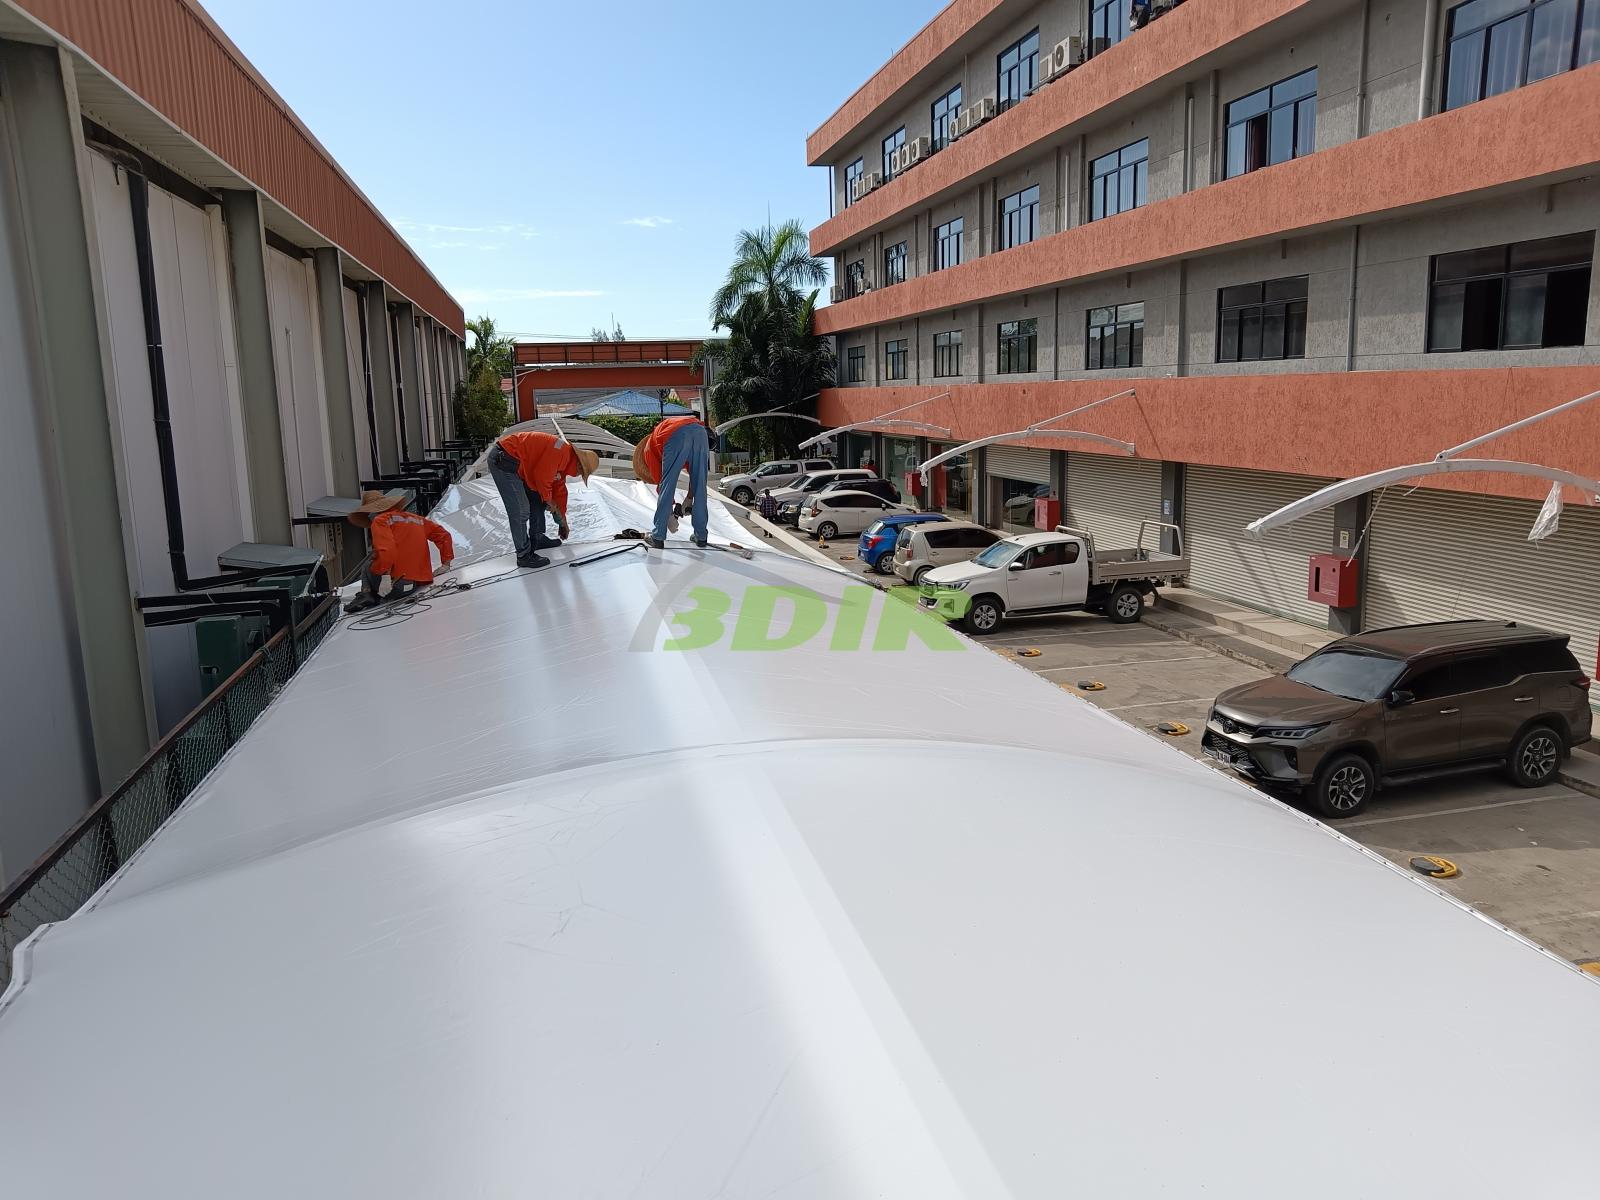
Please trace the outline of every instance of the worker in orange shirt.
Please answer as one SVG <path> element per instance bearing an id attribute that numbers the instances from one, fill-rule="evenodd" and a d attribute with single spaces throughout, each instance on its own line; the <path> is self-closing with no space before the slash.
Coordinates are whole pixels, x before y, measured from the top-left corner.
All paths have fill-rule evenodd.
<path id="1" fill-rule="evenodd" d="M 403 599 L 421 586 L 432 584 L 434 578 L 429 543 L 438 549 L 443 569 L 453 562 L 453 542 L 447 530 L 431 520 L 403 509 L 404 496 L 368 490 L 362 494 L 362 504 L 346 517 L 352 524 L 369 531 L 372 550 L 370 563 L 363 575 L 362 591 L 346 604 L 345 612 L 356 612 L 376 606 L 380 601 L 379 591 L 384 577 L 391 578 L 390 601 Z"/>
<path id="2" fill-rule="evenodd" d="M 568 503 L 566 477 L 581 475 L 585 483 L 598 465 L 598 455 L 592 450 L 574 448 L 566 439 L 544 432 L 530 431 L 504 434 L 490 450 L 487 463 L 508 515 L 518 567 L 544 567 L 550 562 L 537 552 L 561 544 L 545 536 L 545 511 L 548 506 L 556 514 L 559 540 L 571 536 L 566 514 Z"/>
<path id="3" fill-rule="evenodd" d="M 692 516 L 693 542 L 700 547 L 707 546 L 708 528 L 707 479 L 709 471 L 710 432 L 695 415 L 662 419 L 647 437 L 636 446 L 633 458 L 636 477 L 658 487 L 658 499 L 650 544 L 658 549 L 664 547 L 670 521 L 674 514 L 676 485 L 680 472 L 688 471 L 689 491 L 682 508 Z"/>

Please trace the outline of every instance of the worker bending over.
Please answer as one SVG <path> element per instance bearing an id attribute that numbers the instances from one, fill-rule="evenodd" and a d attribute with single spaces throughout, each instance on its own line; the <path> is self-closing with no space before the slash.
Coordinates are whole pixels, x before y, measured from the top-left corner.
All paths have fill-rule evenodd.
<path id="1" fill-rule="evenodd" d="M 598 465 L 598 456 L 594 451 L 574 448 L 566 439 L 545 432 L 532 431 L 504 434 L 489 451 L 488 466 L 506 509 L 519 567 L 545 567 L 549 561 L 538 554 L 539 549 L 553 548 L 571 534 L 566 515 L 568 504 L 566 477 L 581 475 L 585 483 Z M 549 540 L 545 534 L 545 507 L 555 510 L 559 540 Z"/>
<path id="2" fill-rule="evenodd" d="M 692 516 L 693 542 L 701 548 L 707 545 L 708 529 L 707 479 L 710 465 L 709 446 L 710 432 L 696 416 L 682 416 L 661 420 L 652 432 L 636 446 L 633 458 L 636 477 L 658 487 L 658 499 L 650 544 L 657 548 L 663 548 L 674 509 L 676 485 L 680 472 L 688 470 L 689 490 L 683 509 Z"/>
<path id="3" fill-rule="evenodd" d="M 443 569 L 448 568 L 453 560 L 453 542 L 447 530 L 429 519 L 401 508 L 405 501 L 402 495 L 390 495 L 377 491 L 365 491 L 362 496 L 362 505 L 346 517 L 352 524 L 369 531 L 372 551 L 369 565 L 363 575 L 362 591 L 345 605 L 345 612 L 356 612 L 373 607 L 380 602 L 380 587 L 385 576 L 391 578 L 390 601 L 406 598 L 420 586 L 432 584 L 434 576 L 429 543 L 438 549 Z"/>

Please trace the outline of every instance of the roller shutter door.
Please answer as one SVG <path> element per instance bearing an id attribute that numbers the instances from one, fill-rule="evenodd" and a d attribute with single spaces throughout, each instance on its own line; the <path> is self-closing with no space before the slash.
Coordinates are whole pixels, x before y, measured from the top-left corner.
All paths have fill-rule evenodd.
<path id="1" fill-rule="evenodd" d="M 1048 450 L 1005 445 L 996 445 L 987 448 L 986 469 L 987 474 L 1047 485 L 1053 482 L 1051 470 L 1051 456 Z"/>
<path id="2" fill-rule="evenodd" d="M 1328 480 L 1311 477 L 1192 465 L 1186 469 L 1183 523 L 1186 547 L 1191 559 L 1190 586 L 1254 608 L 1325 629 L 1329 609 L 1306 598 L 1309 556 L 1327 552 L 1334 546 L 1334 518 L 1330 508 L 1254 540 L 1244 533 L 1245 524 L 1322 487 Z"/>
<path id="3" fill-rule="evenodd" d="M 1137 544 L 1141 520 L 1160 520 L 1162 464 L 1156 461 L 1074 452 L 1069 452 L 1067 460 L 1067 522 L 1092 534 L 1098 544 L 1108 547 L 1131 547 Z M 1159 549 L 1160 540 L 1152 533 L 1149 545 Z"/>
<path id="4" fill-rule="evenodd" d="M 1366 543 L 1364 627 L 1369 628 L 1465 618 L 1511 619 L 1570 635 L 1572 650 L 1585 669 L 1593 668 L 1600 629 L 1600 512 L 1580 503 L 1569 503 L 1561 514 L 1559 532 L 1539 543 L 1526 540 L 1540 506 L 1535 502 L 1420 489 L 1408 495 L 1402 489 L 1391 488 L 1378 500 Z"/>

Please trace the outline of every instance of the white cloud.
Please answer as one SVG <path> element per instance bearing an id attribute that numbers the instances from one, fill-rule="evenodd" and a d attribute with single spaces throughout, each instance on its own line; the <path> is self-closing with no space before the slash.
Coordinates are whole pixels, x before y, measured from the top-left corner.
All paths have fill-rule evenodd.
<path id="1" fill-rule="evenodd" d="M 457 288 L 452 293 L 462 304 L 481 304 L 485 303 L 580 298 L 593 298 L 607 295 L 603 291 L 574 289 L 570 290 L 526 288 Z"/>
<path id="2" fill-rule="evenodd" d="M 464 226 L 419 222 L 407 219 L 396 219 L 395 226 L 406 233 L 434 235 L 447 234 L 460 234 L 514 236 L 527 239 L 538 236 L 537 230 L 525 223 L 511 222 L 484 225 Z"/>
<path id="3" fill-rule="evenodd" d="M 644 216 L 624 219 L 621 224 L 648 229 L 654 229 L 673 224 L 674 219 L 660 216 Z"/>

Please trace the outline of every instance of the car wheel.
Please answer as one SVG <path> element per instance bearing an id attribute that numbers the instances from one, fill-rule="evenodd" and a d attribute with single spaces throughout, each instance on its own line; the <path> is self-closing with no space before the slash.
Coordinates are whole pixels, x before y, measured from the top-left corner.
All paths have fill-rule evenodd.
<path id="1" fill-rule="evenodd" d="M 1363 811 L 1377 790 L 1378 780 L 1372 764 L 1360 754 L 1349 752 L 1331 756 L 1318 771 L 1312 787 L 1310 798 L 1319 816 L 1334 820 L 1352 817 Z"/>
<path id="2" fill-rule="evenodd" d="M 970 635 L 979 636 L 991 633 L 1000 625 L 1003 615 L 1000 602 L 992 596 L 983 596 L 975 598 L 963 620 L 963 626 Z"/>
<path id="3" fill-rule="evenodd" d="M 1131 585 L 1123 584 L 1114 588 L 1105 605 L 1106 614 L 1111 622 L 1121 624 L 1137 622 L 1142 618 L 1143 600 L 1140 591 Z"/>
<path id="4" fill-rule="evenodd" d="M 749 506 L 752 502 L 754 498 L 753 492 L 750 488 L 743 486 L 739 486 L 734 489 L 731 498 L 737 503 L 744 506 Z"/>
<path id="5" fill-rule="evenodd" d="M 836 525 L 830 522 L 823 522 L 816 528 L 816 535 L 818 539 L 823 541 L 832 540 L 837 537 L 838 529 Z"/>
<path id="6" fill-rule="evenodd" d="M 1553 780 L 1565 752 L 1563 740 L 1557 732 L 1546 725 L 1536 725 L 1523 732 L 1512 745 L 1507 762 L 1510 776 L 1513 782 L 1522 787 L 1538 787 Z"/>
<path id="7" fill-rule="evenodd" d="M 887 576 L 894 573 L 894 562 L 892 554 L 886 552 L 880 554 L 874 563 L 873 568 L 876 573 Z"/>
<path id="8" fill-rule="evenodd" d="M 931 566 L 923 566 L 916 569 L 913 575 L 912 584 L 915 587 L 920 588 L 924 582 L 926 575 L 932 570 Z"/>

